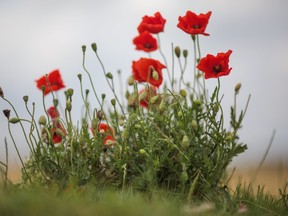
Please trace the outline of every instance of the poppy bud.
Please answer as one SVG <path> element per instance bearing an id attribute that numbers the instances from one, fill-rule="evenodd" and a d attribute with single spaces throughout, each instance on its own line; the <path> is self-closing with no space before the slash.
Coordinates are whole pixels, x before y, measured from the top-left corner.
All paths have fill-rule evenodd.
<path id="1" fill-rule="evenodd" d="M 97 113 L 97 118 L 100 120 L 102 120 L 103 116 L 103 114 L 101 110 L 100 109 Z"/>
<path id="2" fill-rule="evenodd" d="M 155 95 L 157 96 L 153 96 L 150 100 L 151 105 L 152 104 L 156 104 L 160 96 L 161 95 Z"/>
<path id="3" fill-rule="evenodd" d="M 40 125 L 41 125 L 45 126 L 47 122 L 46 118 L 43 114 L 39 119 L 39 121 L 38 121 Z"/>
<path id="4" fill-rule="evenodd" d="M 57 107 L 59 103 L 57 99 L 53 99 L 53 104 L 55 108 Z"/>
<path id="5" fill-rule="evenodd" d="M 65 133 L 63 132 L 64 131 L 59 128 L 56 128 L 55 133 L 56 131 L 56 134 L 62 137 L 66 136 L 65 135 Z"/>
<path id="6" fill-rule="evenodd" d="M 185 90 L 183 89 L 180 90 L 180 94 L 182 97 L 186 97 L 187 94 Z"/>
<path id="7" fill-rule="evenodd" d="M 86 89 L 85 92 L 85 93 L 87 97 L 89 93 L 89 89 Z"/>
<path id="8" fill-rule="evenodd" d="M 182 140 L 181 146 L 185 149 L 189 147 L 190 143 L 189 144 L 189 139 L 187 135 L 184 135 L 183 139 Z"/>
<path id="9" fill-rule="evenodd" d="M 162 112 L 163 112 L 166 107 L 166 105 L 163 99 L 159 105 L 159 111 Z"/>
<path id="10" fill-rule="evenodd" d="M 107 78 L 112 79 L 113 79 L 113 76 L 109 71 L 106 75 Z"/>
<path id="11" fill-rule="evenodd" d="M 82 81 L 82 74 L 79 74 L 77 75 L 79 80 Z"/>
<path id="12" fill-rule="evenodd" d="M 4 109 L 3 112 L 7 119 L 11 118 L 10 117 L 10 110 L 8 109 Z"/>
<path id="13" fill-rule="evenodd" d="M 42 85 L 41 89 L 44 95 L 45 89 L 46 91 L 46 86 L 44 85 Z"/>
<path id="14" fill-rule="evenodd" d="M 86 45 L 82 45 L 82 52 L 85 53 L 86 51 Z"/>
<path id="15" fill-rule="evenodd" d="M 147 154 L 147 153 L 144 149 L 140 149 L 139 152 L 141 154 Z"/>
<path id="16" fill-rule="evenodd" d="M 183 50 L 183 54 L 184 58 L 187 58 L 188 54 L 188 50 L 184 49 L 186 50 Z"/>
<path id="17" fill-rule="evenodd" d="M 1 87 L 0 88 L 0 96 L 3 97 L 4 97 L 4 93 Z"/>
<path id="18" fill-rule="evenodd" d="M 106 96 L 107 95 L 103 93 L 101 96 L 102 98 L 102 100 L 104 100 Z"/>
<path id="19" fill-rule="evenodd" d="M 19 118 L 15 117 L 11 118 L 9 120 L 10 123 L 15 124 L 19 122 L 21 120 Z"/>
<path id="20" fill-rule="evenodd" d="M 67 100 L 66 103 L 66 109 L 70 112 L 72 109 L 72 104 L 70 100 Z"/>
<path id="21" fill-rule="evenodd" d="M 142 92 L 141 93 L 139 96 L 139 101 L 141 101 L 145 100 L 147 96 L 147 92 L 145 90 Z"/>
<path id="22" fill-rule="evenodd" d="M 94 52 L 97 52 L 97 47 L 96 43 L 92 43 L 91 46 Z"/>
<path id="23" fill-rule="evenodd" d="M 29 98 L 26 94 L 24 97 L 23 95 L 23 100 L 26 104 L 27 103 Z"/>
<path id="24" fill-rule="evenodd" d="M 128 85 L 130 86 L 134 85 L 134 76 L 130 76 L 128 79 Z"/>
<path id="25" fill-rule="evenodd" d="M 195 35 L 191 35 L 192 40 L 195 41 L 196 37 Z"/>
<path id="26" fill-rule="evenodd" d="M 187 171 L 182 171 L 181 174 L 180 178 L 181 178 L 182 183 L 186 183 L 188 179 L 188 176 Z"/>
<path id="27" fill-rule="evenodd" d="M 91 122 L 91 126 L 93 130 L 96 130 L 98 127 L 98 120 L 95 118 L 93 118 Z"/>
<path id="28" fill-rule="evenodd" d="M 74 91 L 72 88 L 71 88 L 67 89 L 66 93 L 67 91 L 67 96 L 70 97 L 73 95 Z"/>
<path id="29" fill-rule="evenodd" d="M 175 54 L 178 58 L 181 56 L 181 51 L 179 46 L 176 46 L 174 50 Z"/>
<path id="30" fill-rule="evenodd" d="M 154 70 L 152 73 L 152 77 L 156 82 L 157 80 L 158 82 L 159 76 L 158 72 Z"/>
<path id="31" fill-rule="evenodd" d="M 116 101 L 117 100 L 113 99 L 111 101 L 112 106 L 115 107 L 116 105 Z"/>
<path id="32" fill-rule="evenodd" d="M 201 100 L 197 99 L 195 101 L 194 99 L 194 104 L 198 106 L 200 106 L 202 104 Z"/>
<path id="33" fill-rule="evenodd" d="M 198 124 L 196 120 L 194 118 L 191 123 L 193 130 L 195 130 L 195 132 L 198 128 Z"/>
<path id="34" fill-rule="evenodd" d="M 236 85 L 234 89 L 236 94 L 238 93 L 241 87 L 241 83 L 240 83 L 236 84 Z"/>
<path id="35" fill-rule="evenodd" d="M 123 126 L 125 123 L 123 119 L 120 119 L 119 122 L 119 126 Z"/>

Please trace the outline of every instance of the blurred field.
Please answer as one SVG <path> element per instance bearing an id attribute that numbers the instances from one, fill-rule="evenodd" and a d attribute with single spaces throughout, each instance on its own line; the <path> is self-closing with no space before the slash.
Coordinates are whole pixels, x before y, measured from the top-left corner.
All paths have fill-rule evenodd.
<path id="1" fill-rule="evenodd" d="M 260 169 L 257 174 L 257 167 L 248 167 L 236 168 L 236 169 L 228 185 L 230 189 L 234 190 L 239 183 L 240 182 L 247 185 L 250 183 L 257 189 L 258 186 L 264 186 L 264 191 L 276 195 L 278 194 L 278 190 L 284 186 L 284 184 L 288 182 L 288 165 L 283 165 L 275 163 L 272 163 L 265 165 Z M 10 165 L 9 170 L 9 177 L 12 181 L 16 182 L 21 180 L 20 171 L 20 166 L 16 166 L 12 167 Z M 231 173 L 233 169 L 231 167 L 228 172 Z"/>

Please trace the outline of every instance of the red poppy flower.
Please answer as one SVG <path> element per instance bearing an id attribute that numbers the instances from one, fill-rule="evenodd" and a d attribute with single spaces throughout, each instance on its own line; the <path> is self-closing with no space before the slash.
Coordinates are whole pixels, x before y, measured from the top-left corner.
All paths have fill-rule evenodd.
<path id="1" fill-rule="evenodd" d="M 115 141 L 114 137 L 110 135 L 108 135 L 104 138 L 103 143 L 104 145 L 108 144 L 107 141 L 112 141 L 114 143 L 113 141 Z"/>
<path id="2" fill-rule="evenodd" d="M 114 135 L 114 131 L 113 128 L 104 123 L 100 123 L 99 128 L 99 133 L 102 129 L 105 133 L 106 134 Z"/>
<path id="3" fill-rule="evenodd" d="M 154 14 L 154 18 L 153 16 L 147 16 L 147 15 L 142 18 L 142 22 L 140 23 L 138 27 L 138 32 L 140 33 L 144 33 L 142 32 L 147 31 L 154 34 L 158 34 L 159 32 L 163 32 L 164 30 L 164 26 L 166 22 L 166 19 L 163 18 L 159 12 L 158 12 Z"/>
<path id="4" fill-rule="evenodd" d="M 132 69 L 135 80 L 137 80 L 139 82 L 149 82 L 150 84 L 155 86 L 158 87 L 161 85 L 163 80 L 162 71 L 163 68 L 165 68 L 167 67 L 158 61 L 150 58 L 141 58 L 137 61 L 133 61 L 132 65 Z"/>
<path id="5" fill-rule="evenodd" d="M 209 21 L 209 19 L 211 15 L 212 12 L 210 10 L 209 12 L 205 14 L 201 14 L 197 15 L 194 13 L 190 11 L 187 11 L 185 16 L 182 17 L 180 16 L 179 15 L 177 27 L 181 29 L 185 32 L 192 35 L 203 34 L 201 35 L 209 36 L 209 34 L 204 32 L 206 31 L 205 30 Z"/>
<path id="6" fill-rule="evenodd" d="M 42 90 L 42 86 L 46 86 L 45 87 L 44 95 L 46 95 L 52 91 L 56 91 L 61 89 L 65 87 L 65 86 L 62 80 L 61 75 L 58 69 L 55 70 L 51 72 L 47 75 L 43 76 L 37 80 L 36 79 L 37 87 L 41 90 Z"/>
<path id="7" fill-rule="evenodd" d="M 147 108 L 149 106 L 149 102 L 150 98 L 151 98 L 157 94 L 156 92 L 156 88 L 153 86 L 148 87 L 150 88 L 146 88 L 142 90 L 140 90 L 138 94 L 141 95 L 141 92 L 142 94 L 145 90 L 146 92 L 146 97 L 142 100 L 139 101 L 140 106 Z"/>
<path id="8" fill-rule="evenodd" d="M 59 113 L 57 109 L 53 106 L 51 107 L 47 110 L 48 115 L 53 119 L 58 118 L 59 117 Z"/>
<path id="9" fill-rule="evenodd" d="M 113 128 L 104 123 L 100 123 L 98 128 L 98 132 L 102 134 L 104 134 L 103 144 L 105 145 L 108 140 L 115 141 L 114 136 L 114 132 Z M 95 134 L 95 129 L 94 131 L 91 127 L 91 131 L 94 136 Z"/>
<path id="10" fill-rule="evenodd" d="M 232 52 L 232 50 L 229 50 L 225 53 L 218 53 L 217 56 L 212 56 L 214 55 L 209 54 L 205 57 L 202 58 L 199 63 L 196 67 L 201 71 L 205 73 L 205 79 L 212 78 L 217 78 L 221 76 L 224 76 L 229 75 L 229 74 L 232 69 L 233 68 L 229 68 L 229 58 Z"/>
<path id="11" fill-rule="evenodd" d="M 52 137 L 54 144 L 60 143 L 62 141 L 62 137 L 66 135 L 66 132 L 62 125 L 59 123 L 55 125 L 53 125 L 53 126 L 50 130 L 51 135 L 52 133 Z"/>
<path id="12" fill-rule="evenodd" d="M 137 50 L 141 50 L 147 52 L 155 51 L 158 48 L 157 41 L 149 32 L 145 31 L 146 32 L 141 33 L 136 37 L 133 39 L 133 43 L 135 44 Z"/>

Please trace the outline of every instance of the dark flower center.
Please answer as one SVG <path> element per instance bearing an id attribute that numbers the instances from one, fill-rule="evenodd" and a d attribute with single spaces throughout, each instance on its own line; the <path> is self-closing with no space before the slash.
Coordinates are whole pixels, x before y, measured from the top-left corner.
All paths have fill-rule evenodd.
<path id="1" fill-rule="evenodd" d="M 222 65 L 221 64 L 219 65 L 214 65 L 213 67 L 213 71 L 216 73 L 220 72 L 222 69 Z"/>
<path id="2" fill-rule="evenodd" d="M 144 46 L 145 48 L 150 49 L 152 48 L 152 45 L 149 43 L 145 43 Z"/>
<path id="3" fill-rule="evenodd" d="M 192 28 L 195 29 L 200 29 L 202 27 L 199 25 L 192 25 Z"/>

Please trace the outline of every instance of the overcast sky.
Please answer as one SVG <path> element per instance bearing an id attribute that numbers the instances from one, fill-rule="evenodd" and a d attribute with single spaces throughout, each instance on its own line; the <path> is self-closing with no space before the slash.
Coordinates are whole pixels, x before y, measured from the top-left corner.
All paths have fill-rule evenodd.
<path id="1" fill-rule="evenodd" d="M 287 58 L 288 42 L 288 2 L 284 0 L 203 0 L 199 1 L 183 0 L 130 0 L 80 1 L 42 1 L 32 0 L 22 1 L 12 0 L 6 1 L 0 0 L 0 85 L 4 91 L 5 96 L 13 103 L 21 116 L 27 117 L 22 97 L 29 94 L 30 99 L 29 103 L 36 102 L 37 114 L 42 113 L 41 92 L 35 87 L 35 79 L 57 68 L 61 71 L 66 86 L 74 88 L 79 95 L 78 73 L 85 75 L 81 65 L 82 59 L 81 45 L 87 44 L 87 66 L 93 72 L 96 88 L 99 94 L 107 92 L 107 86 L 98 64 L 90 48 L 90 43 L 97 42 L 99 53 L 107 70 L 112 72 L 116 76 L 119 69 L 123 72 L 123 80 L 131 74 L 131 62 L 146 54 L 135 50 L 131 40 L 137 35 L 137 27 L 143 15 L 152 15 L 158 11 L 167 19 L 164 33 L 160 35 L 162 45 L 166 54 L 170 55 L 171 43 L 187 49 L 192 53 L 193 45 L 189 36 L 176 27 L 179 15 L 183 16 L 188 9 L 198 14 L 213 11 L 206 32 L 210 33 L 210 37 L 200 36 L 202 56 L 210 53 L 225 52 L 229 49 L 233 50 L 230 60 L 230 64 L 233 69 L 230 76 L 221 78 L 224 109 L 228 112 L 230 106 L 233 102 L 233 90 L 236 83 L 241 82 L 242 86 L 238 104 L 240 108 L 244 108 L 248 95 L 252 95 L 244 125 L 240 132 L 240 140 L 248 145 L 249 150 L 234 160 L 234 164 L 242 164 L 257 165 L 264 153 L 274 129 L 276 129 L 276 136 L 267 159 L 287 162 L 288 146 L 288 102 L 287 98 L 288 64 Z M 16 161 L 15 151 L 8 135 L 6 118 L 0 114 L 0 160 L 4 160 L 4 137 L 8 137 L 10 156 L 10 160 Z M 23 154 L 28 155 L 28 148 L 19 135 L 20 131 L 17 126 L 13 126 L 18 146 Z M 215 80 L 207 80 L 206 85 L 210 88 L 214 88 L 216 84 Z M 4 101 L 0 100 L 1 111 L 10 107 Z M 75 120 L 80 118 L 80 110 L 77 114 L 74 109 Z"/>

